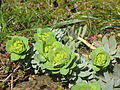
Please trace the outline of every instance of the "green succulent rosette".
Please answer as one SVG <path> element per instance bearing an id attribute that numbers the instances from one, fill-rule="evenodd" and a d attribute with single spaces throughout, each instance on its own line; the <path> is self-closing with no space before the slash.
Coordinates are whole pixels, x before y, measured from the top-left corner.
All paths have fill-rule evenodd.
<path id="1" fill-rule="evenodd" d="M 36 61 L 40 63 L 39 66 L 40 67 L 43 69 L 49 70 L 53 72 L 51 73 L 58 74 L 56 73 L 60 73 L 64 75 L 65 75 L 69 73 L 70 69 L 74 68 L 76 65 L 74 57 L 75 58 L 74 52 L 73 54 L 70 49 L 66 46 L 65 46 L 60 42 L 56 41 L 55 36 L 50 30 L 51 29 L 47 28 L 42 29 L 40 28 L 35 35 L 35 41 L 36 39 L 35 47 L 36 51 L 37 51 L 34 57 L 34 60 L 38 60 Z"/>
<path id="2" fill-rule="evenodd" d="M 14 61 L 18 60 L 19 59 L 24 59 L 26 55 L 26 53 L 29 49 L 28 41 L 27 38 L 20 36 L 13 36 L 10 41 L 9 39 L 6 43 L 6 51 L 10 53 L 11 55 L 11 60 Z"/>
<path id="3" fill-rule="evenodd" d="M 51 43 L 55 41 L 55 37 L 54 33 L 50 31 L 50 28 L 42 28 L 44 29 L 40 28 L 36 30 L 38 31 L 37 32 L 34 36 L 34 39 L 37 41 L 41 40 L 42 41 L 46 43 L 47 41 L 47 43 Z"/>
<path id="4" fill-rule="evenodd" d="M 76 65 L 75 61 L 75 57 L 74 53 L 72 53 L 70 49 L 66 46 L 61 46 L 63 47 L 60 47 L 53 49 L 48 52 L 48 59 L 42 66 L 47 69 L 50 70 L 52 70 L 52 73 L 56 74 L 59 73 L 63 75 L 67 75 L 69 73 L 70 69 L 74 68 Z"/>
<path id="5" fill-rule="evenodd" d="M 74 59 L 75 57 L 74 53 L 72 53 L 70 49 L 66 46 L 63 46 L 62 43 L 61 43 L 57 41 L 53 42 L 53 44 L 49 45 L 42 42 L 43 41 L 37 41 L 35 45 L 36 49 L 39 53 L 35 55 L 34 60 L 35 60 L 39 61 L 41 66 L 39 66 L 45 69 L 53 71 L 51 72 L 55 74 L 60 73 L 64 75 L 66 75 L 69 71 L 71 69 L 75 67 L 76 63 L 75 64 L 75 59 Z"/>
<path id="6" fill-rule="evenodd" d="M 92 83 L 81 82 L 75 85 L 70 89 L 72 90 L 101 90 L 101 88 L 98 82 L 96 81 L 95 81 Z"/>
<path id="7" fill-rule="evenodd" d="M 97 48 L 95 51 L 91 52 L 91 58 L 93 62 L 93 68 L 95 71 L 99 71 L 99 70 L 108 66 L 110 62 L 110 55 L 102 48 Z"/>
<path id="8" fill-rule="evenodd" d="M 40 40 L 35 43 L 35 47 L 36 49 L 39 53 L 40 54 L 46 58 L 48 57 L 48 53 L 49 51 L 58 47 L 61 47 L 62 45 L 62 43 L 57 41 L 55 41 L 52 43 L 47 42 L 45 43 L 42 41 Z"/>

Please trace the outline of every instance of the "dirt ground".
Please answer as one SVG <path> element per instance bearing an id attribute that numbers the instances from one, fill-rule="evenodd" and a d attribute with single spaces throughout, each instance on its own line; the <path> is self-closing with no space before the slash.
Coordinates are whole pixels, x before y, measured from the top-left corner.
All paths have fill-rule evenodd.
<path id="1" fill-rule="evenodd" d="M 61 87 L 63 86 L 58 82 L 54 82 L 49 76 L 45 75 L 43 75 L 39 76 L 35 75 L 34 80 L 30 81 L 26 81 L 18 83 L 17 83 L 13 89 L 14 90 L 65 90 Z M 10 90 L 8 87 L 7 90 Z"/>

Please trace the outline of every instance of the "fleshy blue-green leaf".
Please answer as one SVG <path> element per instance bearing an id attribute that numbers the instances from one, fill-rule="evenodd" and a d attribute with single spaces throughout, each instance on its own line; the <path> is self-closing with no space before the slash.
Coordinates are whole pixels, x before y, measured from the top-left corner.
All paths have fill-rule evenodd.
<path id="1" fill-rule="evenodd" d="M 64 68 L 68 68 L 70 65 L 71 63 L 72 65 L 70 68 L 74 65 L 75 65 L 74 63 L 75 61 L 75 54 L 73 53 L 71 53 L 71 57 L 69 62 L 67 62 L 69 63 L 65 65 Z"/>
<path id="2" fill-rule="evenodd" d="M 6 42 L 6 51 L 9 52 L 10 52 L 10 48 L 12 43 L 12 41 L 10 40 Z"/>
<path id="3" fill-rule="evenodd" d="M 60 72 L 62 75 L 67 75 L 69 73 L 69 69 L 62 68 L 61 67 Z"/>
<path id="4" fill-rule="evenodd" d="M 44 43 L 40 40 L 36 42 L 35 45 L 36 50 L 40 53 L 43 53 L 43 45 Z"/>
<path id="5" fill-rule="evenodd" d="M 115 54 L 117 45 L 116 41 L 114 36 L 111 36 L 109 39 L 110 49 L 110 53 L 111 55 Z"/>
<path id="6" fill-rule="evenodd" d="M 90 73 L 92 72 L 86 71 L 84 72 L 80 72 L 79 76 L 82 77 L 86 77 L 92 74 Z"/>
<path id="7" fill-rule="evenodd" d="M 105 51 L 107 51 L 109 53 L 110 52 L 108 39 L 107 38 L 105 35 L 102 39 L 102 42 L 104 46 Z"/>
<path id="8" fill-rule="evenodd" d="M 28 46 L 28 39 L 24 37 L 20 37 L 19 35 L 19 38 L 25 43 L 26 49 Z"/>
<path id="9" fill-rule="evenodd" d="M 23 59 L 27 56 L 25 55 L 21 55 L 21 57 L 19 58 Z"/>
<path id="10" fill-rule="evenodd" d="M 50 61 L 51 63 L 54 57 L 54 51 L 52 50 L 51 49 L 48 53 L 48 57 Z"/>
<path id="11" fill-rule="evenodd" d="M 11 61 L 15 61 L 19 60 L 21 56 L 17 54 L 13 53 L 11 53 Z"/>
<path id="12" fill-rule="evenodd" d="M 43 54 L 36 54 L 34 58 L 36 60 L 40 62 L 45 62 L 46 60 L 47 59 L 43 56 L 41 55 Z"/>
<path id="13" fill-rule="evenodd" d="M 43 64 L 43 67 L 49 70 L 59 70 L 57 68 L 53 68 L 53 67 L 52 63 L 48 62 L 47 62 Z"/>
<path id="14" fill-rule="evenodd" d="M 52 74 L 57 74 L 61 72 L 58 70 L 54 70 L 56 71 L 52 71 Z"/>
<path id="15" fill-rule="evenodd" d="M 40 40 L 38 35 L 40 34 L 36 33 L 34 35 L 34 39 L 35 41 L 39 41 Z"/>

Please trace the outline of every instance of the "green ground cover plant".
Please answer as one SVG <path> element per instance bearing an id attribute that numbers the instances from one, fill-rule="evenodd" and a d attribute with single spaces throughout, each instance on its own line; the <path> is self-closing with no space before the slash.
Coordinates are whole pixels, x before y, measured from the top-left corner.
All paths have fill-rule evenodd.
<path id="1" fill-rule="evenodd" d="M 73 68 L 74 62 L 73 58 L 74 60 L 75 56 L 67 46 L 63 46 L 63 44 L 57 41 L 56 42 L 55 35 L 49 30 L 51 29 L 44 28 L 46 29 L 41 29 L 41 28 L 37 30 L 37 34 L 35 34 L 35 38 L 37 42 L 35 43 L 35 47 L 39 53 L 40 54 L 36 54 L 34 60 L 31 62 L 33 62 L 34 65 L 34 61 L 35 60 L 36 60 L 40 63 L 41 63 L 39 67 L 50 70 L 52 70 L 52 73 L 59 73 L 59 72 L 64 75 L 66 75 L 69 71 L 71 67 Z"/>
<path id="2" fill-rule="evenodd" d="M 75 90 L 119 90 L 120 88 L 120 31 L 119 33 L 120 25 L 120 0 L 1 0 L 0 16 L 0 90 L 7 87 L 11 87 L 13 90 L 13 86 L 17 83 L 26 81 L 33 82 L 35 81 L 35 75 L 40 75 L 40 76 L 44 75 L 50 77 L 54 81 L 60 82 L 62 88 L 55 88 L 55 90 L 62 90 L 66 89 Z M 49 89 L 45 83 L 41 87 L 38 85 L 40 89 L 46 88 Z M 1 74 L 6 74 L 2 76 Z M 1 79 L 5 77 L 2 81 Z M 35 86 L 37 85 L 35 82 Z"/>
<path id="3" fill-rule="evenodd" d="M 16 61 L 21 59 L 27 63 L 30 63 L 25 60 L 30 60 L 31 65 L 29 67 L 34 69 L 34 71 L 36 74 L 40 72 L 41 71 L 46 74 L 51 75 L 57 75 L 57 77 L 53 77 L 64 83 L 67 83 L 69 87 L 71 90 L 75 90 L 76 88 L 80 88 L 77 90 L 83 89 L 87 90 L 88 86 L 92 90 L 96 89 L 101 90 L 105 90 L 103 85 L 104 81 L 102 81 L 102 74 L 106 75 L 106 72 L 111 71 L 109 71 L 109 67 L 111 66 L 115 67 L 116 64 L 118 64 L 117 58 L 119 57 L 120 57 L 120 53 L 118 52 L 119 48 L 120 47 L 116 48 L 117 44 L 115 39 L 112 35 L 108 40 L 107 37 L 104 36 L 102 40 L 102 43 L 104 44 L 100 44 L 97 48 L 91 45 L 86 41 L 80 37 L 78 36 L 81 41 L 81 42 L 78 43 L 84 43 L 89 47 L 92 49 L 96 49 L 94 51 L 89 54 L 91 54 L 90 57 L 86 57 L 82 55 L 80 56 L 76 53 L 71 50 L 69 46 L 65 45 L 58 41 L 57 41 L 55 32 L 54 31 L 53 33 L 51 28 L 38 28 L 36 33 L 34 35 L 34 41 L 31 48 L 33 48 L 31 52 L 33 52 L 32 55 L 32 57 L 29 57 L 30 53 L 28 52 L 27 52 L 29 48 L 27 39 L 25 37 L 17 36 L 12 36 L 12 40 L 9 40 L 6 44 L 6 50 L 11 53 L 11 57 L 10 61 Z M 120 83 L 118 80 L 116 84 L 116 79 L 113 79 L 113 82 L 111 83 L 112 87 L 110 88 L 111 90 L 114 89 L 119 88 Z M 21 58 L 24 53 L 26 54 L 28 58 L 27 59 Z M 109 47 L 106 46 L 106 39 L 108 42 L 110 39 L 111 43 L 111 44 L 108 43 Z M 112 71 L 110 74 L 114 75 L 114 73 Z M 99 83 L 92 83 L 93 81 L 97 82 Z M 88 84 L 86 83 L 81 83 L 84 82 L 88 82 Z M 16 57 L 17 54 L 20 57 Z M 107 80 L 106 81 L 106 83 L 109 83 Z M 84 36 L 83 34 L 80 36 Z M 14 57 L 15 56 L 15 58 L 12 58 L 12 57 Z M 108 76 L 105 76 L 105 77 L 106 78 Z M 15 46 L 14 47 L 14 48 L 11 47 Z M 108 50 L 108 48 L 109 48 L 109 52 Z M 25 62 L 24 65 L 26 65 Z M 111 51 L 112 49 L 112 52 L 110 52 Z M 15 54 L 14 56 L 13 53 Z M 32 64 L 32 68 L 31 66 Z"/>
<path id="4" fill-rule="evenodd" d="M 94 52 L 91 53 L 91 57 L 93 61 L 93 69 L 97 71 L 101 69 L 99 68 L 103 68 L 109 65 L 110 61 L 110 55 L 101 48 L 97 48 Z"/>
<path id="5" fill-rule="evenodd" d="M 7 41 L 6 46 L 6 48 L 7 52 L 11 53 L 11 61 L 15 61 L 20 59 L 24 59 L 26 55 L 26 53 L 29 49 L 28 41 L 27 38 L 19 36 L 13 36 L 11 40 Z"/>
<path id="6" fill-rule="evenodd" d="M 85 82 L 80 82 L 82 83 L 79 83 L 73 86 L 71 90 L 101 90 L 100 86 L 98 82 L 94 82 L 90 84 L 89 84 Z"/>

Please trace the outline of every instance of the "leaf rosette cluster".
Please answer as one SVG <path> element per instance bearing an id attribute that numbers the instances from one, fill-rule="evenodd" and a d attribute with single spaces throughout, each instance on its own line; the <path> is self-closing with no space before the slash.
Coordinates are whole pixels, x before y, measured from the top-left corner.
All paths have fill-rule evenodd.
<path id="1" fill-rule="evenodd" d="M 20 36 L 13 36 L 10 41 L 9 39 L 6 43 L 6 47 L 7 53 L 8 51 L 11 55 L 11 60 L 14 61 L 21 59 L 24 59 L 26 55 L 26 53 L 29 49 L 28 41 L 27 38 Z"/>
<path id="2" fill-rule="evenodd" d="M 78 83 L 71 88 L 71 90 L 101 90 L 101 88 L 98 82 L 96 81 L 92 82 L 94 83 L 90 83 L 82 82 Z"/>
<path id="3" fill-rule="evenodd" d="M 100 48 L 97 48 L 95 51 L 91 52 L 91 58 L 93 61 L 93 68 L 95 71 L 99 71 L 99 70 L 108 66 L 110 62 L 111 58 L 110 60 L 110 56 L 104 49 Z"/>
<path id="4" fill-rule="evenodd" d="M 35 41 L 39 41 L 40 40 L 46 43 L 47 41 L 48 44 L 53 42 L 54 40 L 55 42 L 55 37 L 54 33 L 53 33 L 48 29 L 50 28 L 43 28 L 45 29 L 40 28 L 36 30 L 38 31 L 37 32 L 34 36 Z"/>
<path id="5" fill-rule="evenodd" d="M 39 36 L 40 37 L 42 38 L 38 38 L 38 36 L 37 36 L 35 38 L 37 37 L 38 39 L 35 39 L 38 41 L 35 43 L 35 47 L 38 53 L 35 55 L 34 59 L 40 62 L 40 67 L 51 71 L 55 74 L 60 73 L 64 75 L 68 74 L 71 68 L 72 70 L 73 66 L 74 68 L 76 64 L 75 63 L 75 58 L 74 60 L 75 56 L 73 52 L 72 54 L 72 51 L 67 47 L 69 46 L 65 46 L 60 42 L 56 41 L 56 40 L 53 33 L 50 30 L 46 29 L 38 29 L 41 31 L 38 32 L 40 35 L 45 35 L 45 34 L 41 34 L 43 33 L 47 33 L 46 34 L 47 35 L 49 36 Z M 43 30 L 44 31 L 42 31 L 40 30 Z M 45 32 L 44 30 L 46 30 Z M 39 32 L 40 32 L 41 32 L 40 34 Z M 34 34 L 36 35 L 38 34 Z M 50 37 L 49 35 L 51 35 Z"/>

